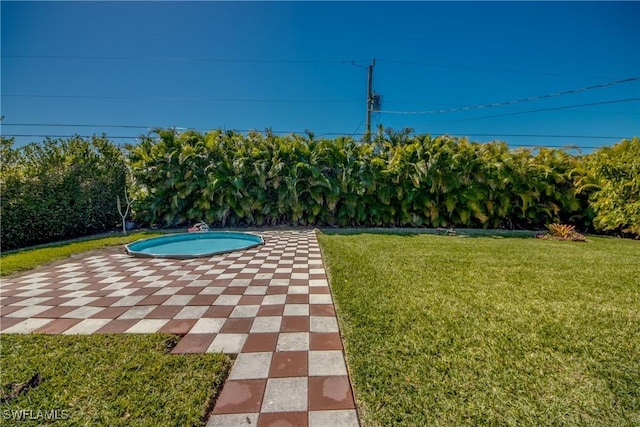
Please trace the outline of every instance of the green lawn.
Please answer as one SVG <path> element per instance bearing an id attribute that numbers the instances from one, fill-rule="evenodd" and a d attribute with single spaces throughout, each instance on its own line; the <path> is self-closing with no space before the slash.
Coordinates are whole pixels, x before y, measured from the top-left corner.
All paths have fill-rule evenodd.
<path id="1" fill-rule="evenodd" d="M 44 414 L 57 417 L 61 420 L 54 425 L 75 426 L 202 426 L 206 423 L 206 416 L 222 386 L 231 364 L 229 357 L 221 354 L 175 355 L 167 354 L 179 338 L 175 336 L 163 334 L 144 335 L 130 334 L 78 336 L 26 335 L 0 335 L 1 397 L 0 425 L 30 426 L 45 425 Z M 42 381 L 38 385 L 14 397 L 18 388 L 14 385 L 26 383 L 38 373 Z M 24 419 L 18 420 L 21 412 Z M 38 410 L 42 415 L 38 420 Z"/>
<path id="2" fill-rule="evenodd" d="M 459 237 L 426 235 L 318 234 L 329 273 L 346 348 L 348 363 L 361 413 L 367 426 L 554 425 L 640 426 L 640 242 L 591 236 L 588 243 L 550 241 L 530 238 Z"/>
<path id="3" fill-rule="evenodd" d="M 0 257 L 0 274 L 4 276 L 31 269 L 43 264 L 68 257 L 74 254 L 116 245 L 122 245 L 139 239 L 152 237 L 163 233 L 155 233 L 137 232 L 126 236 L 120 235 L 107 237 L 83 239 L 75 241 L 70 241 L 55 243 L 34 248 L 27 248 L 22 250 L 12 251 Z"/>

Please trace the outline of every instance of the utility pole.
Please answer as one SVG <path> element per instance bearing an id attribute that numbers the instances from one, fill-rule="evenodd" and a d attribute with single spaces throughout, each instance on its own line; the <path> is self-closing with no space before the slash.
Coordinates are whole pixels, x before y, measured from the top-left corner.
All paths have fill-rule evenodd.
<path id="1" fill-rule="evenodd" d="M 375 66 L 375 59 L 372 59 L 371 63 L 368 67 L 367 97 L 366 124 L 366 139 L 368 140 L 370 136 L 371 130 L 371 113 L 373 109 L 373 95 L 372 91 L 373 69 Z"/>

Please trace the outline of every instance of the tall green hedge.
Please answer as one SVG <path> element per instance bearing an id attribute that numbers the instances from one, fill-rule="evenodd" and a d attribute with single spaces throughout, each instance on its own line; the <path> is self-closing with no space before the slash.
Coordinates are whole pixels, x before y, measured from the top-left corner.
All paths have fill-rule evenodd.
<path id="1" fill-rule="evenodd" d="M 231 131 L 216 130 L 205 134 L 193 131 L 179 133 L 165 129 L 144 139 L 140 145 L 130 147 L 130 164 L 138 187 L 139 213 L 146 222 L 170 225 L 203 220 L 214 226 L 279 224 L 355 226 L 504 227 L 540 227 L 549 222 L 559 221 L 583 224 L 590 220 L 584 216 L 584 198 L 576 194 L 571 172 L 576 168 L 578 159 L 561 150 L 509 150 L 505 143 L 498 142 L 481 144 L 454 137 L 422 135 L 409 137 L 407 133 L 381 132 L 368 143 L 357 142 L 350 138 L 316 139 L 313 134 L 281 136 L 254 132 L 246 135 Z"/>
<path id="2" fill-rule="evenodd" d="M 126 168 L 123 155 L 119 148 L 104 136 L 88 139 L 76 137 L 65 140 L 48 139 L 41 144 L 32 144 L 14 149 L 12 139 L 2 139 L 1 153 L 2 173 L 0 185 L 1 209 L 1 235 L 3 251 L 26 246 L 80 236 L 111 229 L 118 224 L 119 217 L 116 207 L 116 194 L 124 192 Z"/>
<path id="3" fill-rule="evenodd" d="M 14 148 L 12 139 L 1 138 L 2 175 L 0 182 L 2 251 L 112 229 L 120 223 L 115 196 L 125 191 L 127 168 L 133 173 L 129 193 L 134 199 L 134 219 L 147 224 L 178 225 L 204 220 L 213 226 L 307 225 L 340 226 L 398 226 L 512 228 L 540 228 L 551 222 L 573 223 L 582 229 L 640 235 L 640 139 L 634 138 L 584 156 L 573 156 L 560 149 L 510 150 L 504 142 L 475 143 L 459 137 L 420 135 L 381 129 L 366 144 L 345 136 L 332 139 L 316 138 L 313 134 L 280 136 L 268 132 L 243 134 L 232 131 L 215 130 L 204 134 L 193 131 L 178 133 L 171 129 L 159 129 L 128 149 L 127 157 L 105 136 L 88 139 L 77 137 Z"/>

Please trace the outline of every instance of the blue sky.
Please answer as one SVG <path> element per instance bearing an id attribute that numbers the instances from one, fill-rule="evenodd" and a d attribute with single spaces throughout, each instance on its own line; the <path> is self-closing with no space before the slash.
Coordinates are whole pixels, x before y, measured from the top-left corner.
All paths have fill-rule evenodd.
<path id="1" fill-rule="evenodd" d="M 640 2 L 76 2 L 1 2 L 2 135 L 27 135 L 16 137 L 17 145 L 45 139 L 37 135 L 56 136 L 106 134 L 119 143 L 130 142 L 153 127 L 251 129 L 301 133 L 308 129 L 317 135 L 360 134 L 365 130 L 367 66 L 375 57 L 373 89 L 382 96 L 382 111 L 373 114 L 372 124 L 399 129 L 409 127 L 418 133 L 462 135 L 476 141 L 504 140 L 514 147 L 523 145 L 596 147 L 616 143 L 622 138 L 640 136 L 640 80 L 620 81 L 640 77 Z"/>

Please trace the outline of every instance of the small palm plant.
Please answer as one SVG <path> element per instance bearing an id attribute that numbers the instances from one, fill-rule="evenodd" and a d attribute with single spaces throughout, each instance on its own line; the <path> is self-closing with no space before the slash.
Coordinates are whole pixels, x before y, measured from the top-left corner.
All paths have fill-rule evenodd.
<path id="1" fill-rule="evenodd" d="M 539 234 L 538 237 L 548 239 L 557 240 L 580 241 L 586 241 L 585 236 L 575 230 L 575 226 L 566 224 L 553 223 L 546 226 L 550 233 L 544 234 Z"/>

